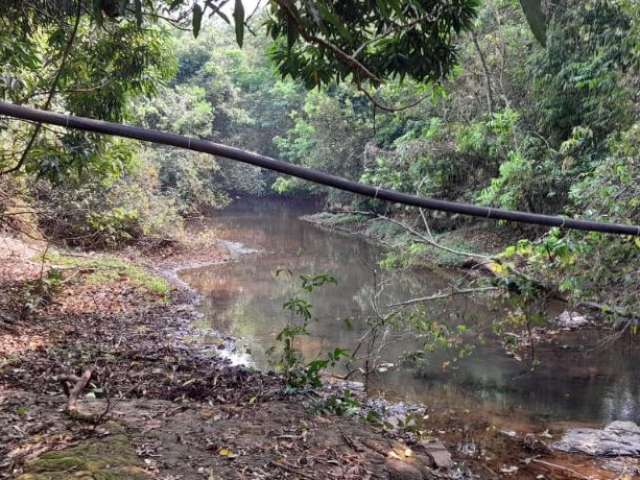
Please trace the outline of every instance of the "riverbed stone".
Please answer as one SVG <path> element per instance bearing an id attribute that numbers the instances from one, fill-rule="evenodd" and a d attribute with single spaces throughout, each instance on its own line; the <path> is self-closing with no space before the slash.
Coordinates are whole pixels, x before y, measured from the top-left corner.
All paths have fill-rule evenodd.
<path id="1" fill-rule="evenodd" d="M 418 445 L 420 450 L 427 456 L 432 459 L 434 465 L 440 469 L 450 469 L 453 465 L 453 461 L 450 453 L 440 440 L 432 440 L 426 441 L 422 440 Z"/>
<path id="2" fill-rule="evenodd" d="M 566 432 L 561 440 L 552 445 L 555 449 L 566 452 L 573 453 L 582 453 L 594 456 L 608 457 L 617 456 L 636 456 L 640 455 L 640 428 L 636 423 L 628 421 L 616 421 L 609 424 L 603 429 L 581 428 L 571 429 Z"/>
<path id="3" fill-rule="evenodd" d="M 385 463 L 385 467 L 388 473 L 389 480 L 423 480 L 423 473 L 415 466 L 401 460 L 392 458 L 389 458 Z"/>
<path id="4" fill-rule="evenodd" d="M 585 326 L 589 324 L 589 321 L 587 317 L 577 312 L 564 311 L 557 317 L 556 322 L 559 327 L 569 329 L 577 329 Z"/>
<path id="5" fill-rule="evenodd" d="M 551 450 L 546 443 L 541 440 L 534 434 L 529 433 L 524 436 L 522 441 L 525 448 L 529 451 L 533 453 L 540 454 L 550 454 Z"/>

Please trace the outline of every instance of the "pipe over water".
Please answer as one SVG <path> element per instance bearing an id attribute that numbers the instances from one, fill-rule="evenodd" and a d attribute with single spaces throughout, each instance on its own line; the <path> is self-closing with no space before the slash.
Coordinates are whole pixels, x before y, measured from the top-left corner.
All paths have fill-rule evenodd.
<path id="1" fill-rule="evenodd" d="M 222 157 L 289 175 L 319 184 L 384 201 L 432 210 L 487 219 L 499 220 L 586 231 L 590 231 L 614 234 L 640 236 L 640 226 L 610 223 L 605 223 L 555 216 L 487 207 L 422 197 L 364 184 L 314 169 L 296 165 L 252 152 L 206 140 L 179 135 L 155 130 L 40 110 L 0 101 L 0 114 L 17 119 L 60 126 L 67 128 L 133 139 L 200 152 Z"/>

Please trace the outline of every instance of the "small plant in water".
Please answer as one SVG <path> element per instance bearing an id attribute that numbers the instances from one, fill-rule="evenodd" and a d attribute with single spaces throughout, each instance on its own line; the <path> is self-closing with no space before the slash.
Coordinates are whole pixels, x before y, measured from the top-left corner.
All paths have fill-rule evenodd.
<path id="1" fill-rule="evenodd" d="M 358 414 L 360 411 L 360 403 L 348 389 L 340 393 L 332 395 L 327 398 L 318 405 L 318 412 L 342 416 L 352 416 Z"/>
<path id="2" fill-rule="evenodd" d="M 276 364 L 278 370 L 282 373 L 286 389 L 291 391 L 295 391 L 306 388 L 316 388 L 322 385 L 321 376 L 324 370 L 335 366 L 341 358 L 347 355 L 347 351 L 337 348 L 327 354 L 326 358 L 320 358 L 307 363 L 302 354 L 295 346 L 296 338 L 309 335 L 308 326 L 312 318 L 312 305 L 308 300 L 299 296 L 294 296 L 283 305 L 283 309 L 291 313 L 290 323 L 278 333 L 276 339 L 281 345 L 280 357 Z M 307 293 L 311 293 L 317 288 L 327 284 L 338 284 L 333 276 L 324 273 L 310 276 L 304 275 L 300 277 L 302 290 Z M 278 275 L 283 271 L 279 270 L 275 274 Z"/>

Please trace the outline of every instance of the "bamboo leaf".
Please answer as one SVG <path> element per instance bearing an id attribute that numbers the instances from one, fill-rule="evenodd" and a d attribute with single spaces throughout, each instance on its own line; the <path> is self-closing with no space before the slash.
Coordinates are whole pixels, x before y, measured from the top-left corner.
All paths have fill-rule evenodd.
<path id="1" fill-rule="evenodd" d="M 542 9 L 541 0 L 520 0 L 520 3 L 523 9 L 525 16 L 534 35 L 541 45 L 546 46 L 546 18 Z"/>

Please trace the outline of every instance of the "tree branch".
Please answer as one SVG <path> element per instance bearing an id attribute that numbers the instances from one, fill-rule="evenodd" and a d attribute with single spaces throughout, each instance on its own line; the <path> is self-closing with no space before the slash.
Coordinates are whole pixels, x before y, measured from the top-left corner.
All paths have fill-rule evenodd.
<path id="1" fill-rule="evenodd" d="M 388 308 L 396 308 L 410 306 L 419 303 L 448 298 L 459 295 L 472 294 L 482 292 L 501 290 L 499 287 L 491 286 L 484 287 L 461 289 L 454 288 L 447 292 L 441 292 L 428 296 L 416 298 L 393 304 L 387 305 Z"/>
<path id="2" fill-rule="evenodd" d="M 365 88 L 358 81 L 357 87 L 360 92 L 364 93 L 367 98 L 379 109 L 387 112 L 392 113 L 403 111 L 414 107 L 418 105 L 427 99 L 431 96 L 431 94 L 427 94 L 408 104 L 402 106 L 396 107 L 389 106 L 383 104 L 378 100 Z"/>
<path id="3" fill-rule="evenodd" d="M 484 73 L 486 86 L 487 90 L 487 97 L 489 112 L 493 113 L 495 108 L 494 104 L 495 105 L 491 83 L 490 74 L 486 60 L 484 54 L 481 49 L 475 33 L 472 29 L 471 35 L 475 49 L 479 56 Z"/>
<path id="4" fill-rule="evenodd" d="M 352 68 L 361 72 L 365 77 L 378 83 L 383 83 L 383 81 L 358 60 L 341 49 L 332 43 L 315 35 L 310 34 L 305 28 L 295 9 L 284 0 L 272 0 L 284 10 L 289 18 L 299 27 L 298 30 L 300 34 L 307 42 L 315 44 L 333 51 L 342 61 Z"/>
<path id="5" fill-rule="evenodd" d="M 494 261 L 493 257 L 485 255 L 453 249 L 440 244 L 433 239 L 426 236 L 412 227 L 403 222 L 394 219 L 377 213 L 364 211 L 352 211 L 351 213 L 371 216 L 375 216 L 379 218 L 402 227 L 404 229 L 421 240 L 437 248 L 448 252 L 457 255 L 480 259 L 486 261 Z"/>

